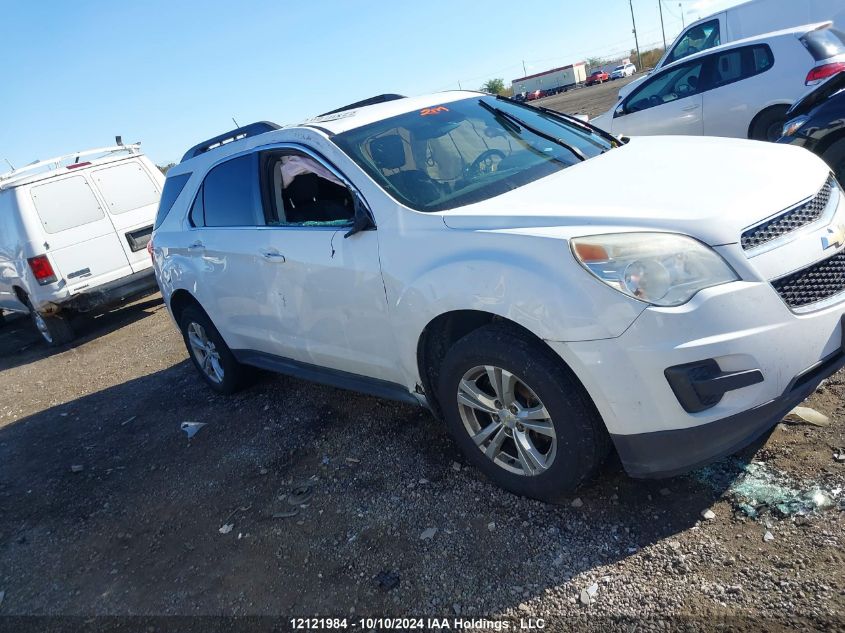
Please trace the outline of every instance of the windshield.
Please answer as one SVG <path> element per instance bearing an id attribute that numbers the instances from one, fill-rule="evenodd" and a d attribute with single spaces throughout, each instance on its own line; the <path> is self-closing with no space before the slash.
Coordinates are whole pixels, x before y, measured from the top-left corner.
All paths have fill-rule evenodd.
<path id="1" fill-rule="evenodd" d="M 593 132 L 588 128 L 530 107 L 493 97 L 474 97 L 403 114 L 339 134 L 332 140 L 383 188 L 405 205 L 420 211 L 440 211 L 488 199 L 554 173 L 597 155 L 611 148 L 611 140 Z"/>

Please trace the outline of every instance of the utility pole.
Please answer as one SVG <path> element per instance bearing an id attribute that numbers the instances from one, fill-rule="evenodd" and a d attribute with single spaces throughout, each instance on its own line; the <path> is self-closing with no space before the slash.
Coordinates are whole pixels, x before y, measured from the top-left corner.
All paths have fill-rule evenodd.
<path id="1" fill-rule="evenodd" d="M 526 69 L 524 60 L 522 60 L 522 64 L 524 73 L 524 77 L 527 77 L 527 71 Z"/>
<path id="2" fill-rule="evenodd" d="M 658 0 L 659 9 L 660 17 L 661 27 L 664 49 L 665 50 L 667 45 L 666 43 L 664 23 L 663 17 L 662 6 L 662 0 Z"/>
<path id="3" fill-rule="evenodd" d="M 633 30 L 632 31 L 634 35 L 637 54 L 637 64 L 638 70 L 642 70 L 641 56 L 639 46 L 634 15 L 633 8 L 632 0 L 629 0 L 629 5 L 631 10 Z"/>
<path id="4" fill-rule="evenodd" d="M 683 7 L 681 3 L 679 1 L 679 4 L 678 4 L 681 16 L 682 22 L 682 31 L 685 27 L 685 24 L 683 11 Z"/>

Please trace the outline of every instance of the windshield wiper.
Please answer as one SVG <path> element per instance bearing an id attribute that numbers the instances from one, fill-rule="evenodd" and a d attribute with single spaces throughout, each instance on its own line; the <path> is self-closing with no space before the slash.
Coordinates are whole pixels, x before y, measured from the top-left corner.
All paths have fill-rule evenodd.
<path id="1" fill-rule="evenodd" d="M 506 111 L 491 105 L 479 99 L 479 104 L 484 108 L 496 116 L 504 119 L 513 125 L 520 126 L 529 132 L 556 144 L 566 149 L 582 162 L 588 159 L 581 150 L 550 134 L 544 132 L 526 123 L 516 116 Z"/>
<path id="2" fill-rule="evenodd" d="M 619 147 L 621 144 L 618 139 L 611 134 L 597 127 L 591 125 L 571 115 L 554 110 L 550 108 L 518 102 L 508 97 L 497 95 L 496 99 L 517 105 L 524 108 L 534 109 L 544 113 L 580 128 L 592 134 L 597 135 L 606 140 L 611 144 L 611 148 Z"/>

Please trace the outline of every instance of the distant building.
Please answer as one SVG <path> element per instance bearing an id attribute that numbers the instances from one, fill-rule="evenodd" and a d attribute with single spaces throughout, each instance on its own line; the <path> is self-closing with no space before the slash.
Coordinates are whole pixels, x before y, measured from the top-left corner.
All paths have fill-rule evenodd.
<path id="1" fill-rule="evenodd" d="M 512 80 L 513 93 L 532 92 L 538 90 L 553 90 L 565 88 L 578 83 L 583 83 L 586 79 L 586 66 L 584 62 L 574 64 L 549 70 L 543 72 Z"/>

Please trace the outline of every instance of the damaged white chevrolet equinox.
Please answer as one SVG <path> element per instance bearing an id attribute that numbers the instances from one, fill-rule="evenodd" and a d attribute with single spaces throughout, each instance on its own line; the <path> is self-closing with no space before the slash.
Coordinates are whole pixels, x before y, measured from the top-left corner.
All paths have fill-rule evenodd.
<path id="1" fill-rule="evenodd" d="M 671 476 L 733 452 L 765 435 L 786 413 L 843 363 L 842 315 L 845 308 L 845 209 L 840 188 L 821 159 L 799 148 L 746 141 L 705 138 L 635 138 L 626 143 L 565 115 L 478 93 L 456 92 L 411 98 L 383 95 L 287 128 L 258 122 L 196 145 L 168 174 L 153 235 L 153 262 L 163 295 L 201 377 L 217 392 L 235 392 L 257 367 L 426 406 L 442 418 L 468 459 L 505 489 L 542 500 L 557 501 L 594 473 L 613 445 L 629 474 L 640 477 Z"/>

